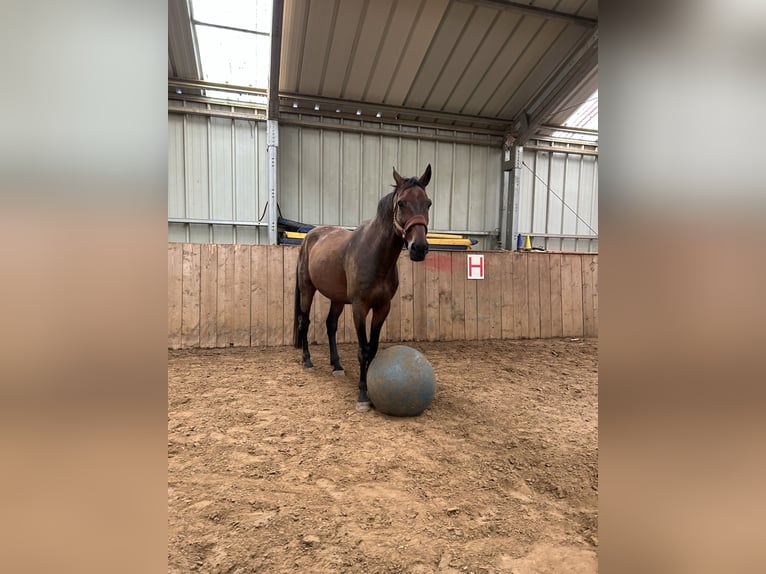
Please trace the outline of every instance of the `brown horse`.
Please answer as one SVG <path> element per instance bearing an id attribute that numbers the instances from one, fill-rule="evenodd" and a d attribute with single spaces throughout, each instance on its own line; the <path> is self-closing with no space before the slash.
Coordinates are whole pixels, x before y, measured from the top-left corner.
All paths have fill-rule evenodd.
<path id="1" fill-rule="evenodd" d="M 308 369 L 313 367 L 308 346 L 309 315 L 314 295 L 317 290 L 330 300 L 331 306 L 326 322 L 333 374 L 344 375 L 337 351 L 336 336 L 338 320 L 346 304 L 351 304 L 359 346 L 360 377 L 357 410 L 366 411 L 371 406 L 367 394 L 367 369 L 377 352 L 381 328 L 390 310 L 390 303 L 399 286 L 397 260 L 405 244 L 412 261 L 423 261 L 428 250 L 426 235 L 429 221 L 428 211 L 432 203 L 424 190 L 431 178 L 430 163 L 421 177 L 404 178 L 394 169 L 395 190 L 380 200 L 375 218 L 362 223 L 353 231 L 331 226 L 315 227 L 305 237 L 298 257 L 295 298 L 294 347 L 303 349 L 303 364 Z M 366 318 L 371 309 L 373 313 L 369 340 L 366 331 Z"/>

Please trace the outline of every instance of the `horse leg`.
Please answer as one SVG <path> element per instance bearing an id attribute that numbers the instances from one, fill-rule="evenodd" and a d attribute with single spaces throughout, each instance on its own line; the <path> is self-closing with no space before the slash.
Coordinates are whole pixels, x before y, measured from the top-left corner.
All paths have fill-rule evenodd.
<path id="1" fill-rule="evenodd" d="M 359 385 L 360 393 L 357 402 L 357 410 L 362 411 L 369 410 L 371 403 L 367 394 L 367 373 L 369 366 L 377 353 L 382 326 L 390 310 L 390 301 L 383 305 L 373 309 L 373 313 L 369 343 L 366 336 L 366 316 L 370 309 L 360 306 L 357 314 L 357 307 L 354 307 L 354 320 L 357 331 L 359 343 L 360 380 Z"/>
<path id="2" fill-rule="evenodd" d="M 360 391 L 356 406 L 356 410 L 361 412 L 368 411 L 370 407 L 370 402 L 367 393 L 367 386 L 366 377 L 368 364 L 367 359 L 369 348 L 366 332 L 366 318 L 369 311 L 369 307 L 362 303 L 355 303 L 352 305 L 353 313 L 353 317 L 359 345 L 358 357 L 360 366 L 360 376 L 359 389 Z"/>
<path id="3" fill-rule="evenodd" d="M 330 310 L 326 322 L 327 331 L 330 349 L 330 361 L 333 367 L 333 375 L 338 376 L 344 376 L 345 372 L 341 365 L 337 349 L 336 336 L 339 318 L 345 308 L 345 303 L 340 303 L 332 302 Z"/>
<path id="4" fill-rule="evenodd" d="M 390 301 L 381 306 L 373 309 L 373 313 L 368 353 L 367 365 L 369 365 L 375 357 L 377 353 L 382 326 L 390 311 Z"/>
<path id="5" fill-rule="evenodd" d="M 295 338 L 294 343 L 296 348 L 302 347 L 302 356 L 305 369 L 313 369 L 313 364 L 311 360 L 307 336 L 310 323 L 310 311 L 316 289 L 310 284 L 305 284 L 299 289 L 300 281 L 296 281 L 296 286 L 295 309 Z"/>

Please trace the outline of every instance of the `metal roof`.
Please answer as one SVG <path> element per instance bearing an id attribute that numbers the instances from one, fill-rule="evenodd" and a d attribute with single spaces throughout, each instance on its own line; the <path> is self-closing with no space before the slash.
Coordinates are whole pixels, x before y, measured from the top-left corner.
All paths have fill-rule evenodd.
<path id="1" fill-rule="evenodd" d="M 444 124 L 474 127 L 500 133 L 512 133 L 523 141 L 545 123 L 559 124 L 597 89 L 598 0 L 535 0 L 529 3 L 498 0 L 274 0 L 273 44 L 282 48 L 271 55 L 273 72 L 278 69 L 278 110 L 341 117 L 377 118 L 380 122 L 412 121 L 431 125 Z M 178 79 L 201 80 L 188 15 L 187 0 L 169 0 L 169 73 Z"/>

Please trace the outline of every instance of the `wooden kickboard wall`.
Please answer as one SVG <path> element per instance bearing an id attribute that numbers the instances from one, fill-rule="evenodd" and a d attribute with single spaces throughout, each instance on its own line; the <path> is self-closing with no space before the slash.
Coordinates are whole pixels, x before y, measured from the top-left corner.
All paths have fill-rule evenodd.
<path id="1" fill-rule="evenodd" d="M 598 333 L 598 255 L 592 254 L 485 252 L 485 279 L 467 280 L 467 252 L 430 252 L 425 261 L 414 264 L 404 252 L 399 260 L 400 285 L 381 335 L 382 342 L 580 337 L 596 337 Z M 295 271 L 299 246 L 277 246 L 168 243 L 168 348 L 251 346 L 279 346 L 292 344 L 294 303 Z M 327 344 L 325 321 L 330 302 L 317 292 L 312 309 L 309 339 L 312 344 Z M 338 342 L 357 342 L 350 310 L 348 305 L 340 320 L 337 336 Z"/>

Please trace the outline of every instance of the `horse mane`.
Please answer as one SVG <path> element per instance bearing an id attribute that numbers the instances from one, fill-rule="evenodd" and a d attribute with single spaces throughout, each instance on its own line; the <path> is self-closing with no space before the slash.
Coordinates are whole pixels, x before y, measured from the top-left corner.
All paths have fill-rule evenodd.
<path id="1" fill-rule="evenodd" d="M 419 178 L 415 177 L 410 177 L 404 181 L 401 187 L 402 190 L 415 186 L 420 185 L 420 181 Z M 396 188 L 397 186 L 396 184 L 392 184 L 392 187 Z"/>
<path id="2" fill-rule="evenodd" d="M 382 220 L 386 220 L 393 217 L 393 197 L 396 192 L 396 189 L 382 198 L 379 202 L 377 209 L 377 218 Z"/>

